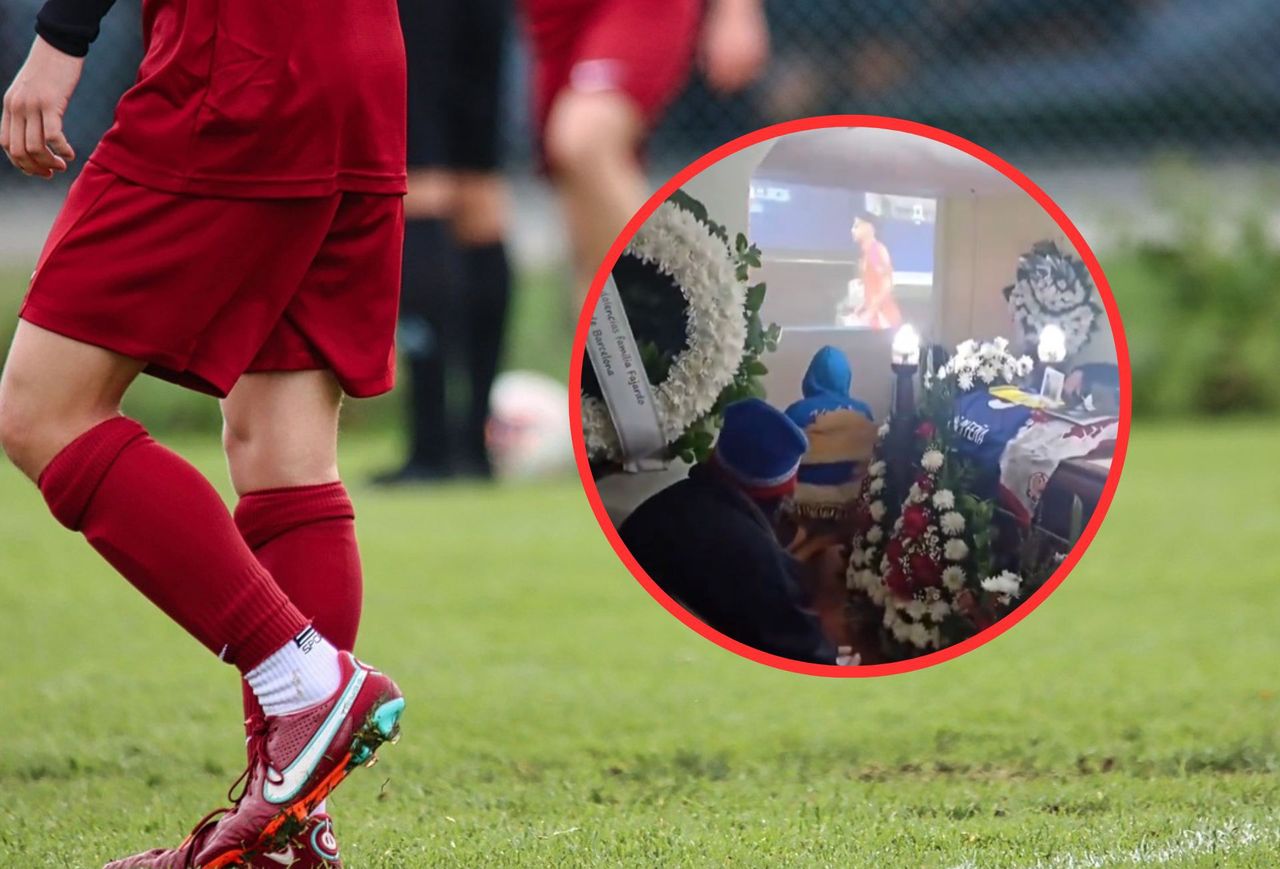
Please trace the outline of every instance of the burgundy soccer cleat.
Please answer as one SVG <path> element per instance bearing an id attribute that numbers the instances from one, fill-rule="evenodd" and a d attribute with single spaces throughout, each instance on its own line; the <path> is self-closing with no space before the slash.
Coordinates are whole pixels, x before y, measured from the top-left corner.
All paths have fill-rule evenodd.
<path id="1" fill-rule="evenodd" d="M 296 835 L 287 846 L 277 851 L 264 852 L 247 864 L 252 869 L 279 869 L 284 866 L 293 869 L 342 869 L 338 844 L 333 832 L 332 822 L 328 815 L 316 814 L 308 818 L 301 832 Z"/>
<path id="2" fill-rule="evenodd" d="M 193 864 L 203 869 L 258 866 L 260 856 L 282 853 L 306 829 L 311 811 L 358 766 L 374 764 L 377 750 L 385 741 L 397 742 L 404 701 L 394 681 L 344 652 L 340 653 L 340 688 L 328 701 L 297 713 L 264 719 L 250 739 L 250 763 L 245 775 L 245 786 L 233 812 L 222 817 L 210 832 L 203 836 Z"/>
<path id="3" fill-rule="evenodd" d="M 283 866 L 292 869 L 342 869 L 338 845 L 333 832 L 332 822 L 328 815 L 317 814 L 308 818 L 300 832 L 284 847 L 275 851 L 267 851 L 243 865 L 252 869 L 278 869 Z M 177 849 L 157 849 L 107 864 L 103 869 L 190 869 L 195 866 L 195 855 L 204 846 L 216 825 L 216 819 L 219 813 L 215 812 L 200 822 L 195 830 Z"/>

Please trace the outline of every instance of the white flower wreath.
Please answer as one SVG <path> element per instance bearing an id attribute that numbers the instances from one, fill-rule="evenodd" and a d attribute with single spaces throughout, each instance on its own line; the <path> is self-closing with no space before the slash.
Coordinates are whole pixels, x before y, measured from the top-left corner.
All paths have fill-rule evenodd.
<path id="1" fill-rule="evenodd" d="M 1023 341 L 1034 341 L 1046 324 L 1056 324 L 1065 332 L 1067 354 L 1075 354 L 1088 341 L 1097 325 L 1100 312 L 1092 279 L 1084 262 L 1073 253 L 1060 251 L 1055 243 L 1045 240 L 1034 245 L 1031 251 L 1020 256 L 1015 283 L 1005 290 L 1008 306 Z"/>
<path id="2" fill-rule="evenodd" d="M 731 384 L 743 358 L 747 335 L 746 284 L 736 278 L 734 259 L 727 244 L 691 213 L 668 201 L 658 208 L 632 238 L 623 255 L 635 257 L 657 268 L 680 288 L 686 302 L 686 348 L 674 358 L 664 381 L 654 385 L 655 408 L 666 444 L 674 443 L 687 429 L 712 410 L 723 390 Z M 583 394 L 581 407 L 584 441 L 591 459 L 623 460 L 620 440 L 604 401 Z"/>

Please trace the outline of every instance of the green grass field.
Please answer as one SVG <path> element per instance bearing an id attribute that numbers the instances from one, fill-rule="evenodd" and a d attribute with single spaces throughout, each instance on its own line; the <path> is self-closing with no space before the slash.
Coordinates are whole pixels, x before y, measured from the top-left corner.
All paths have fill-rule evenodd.
<path id="1" fill-rule="evenodd" d="M 1260 422 L 1137 429 L 1112 514 L 1077 571 L 1039 611 L 982 650 L 925 672 L 874 680 L 815 679 L 772 670 L 727 653 L 677 624 L 626 575 L 599 532 L 575 481 L 484 490 L 460 487 L 396 495 L 355 487 L 369 578 L 361 654 L 397 676 L 409 697 L 405 738 L 372 770 L 358 772 L 331 803 L 350 867 L 558 865 L 804 865 L 917 867 L 1280 866 L 1278 715 L 1280 494 L 1264 483 L 1275 427 Z M 48 517 L 35 490 L 8 467 L 0 468 L 0 687 L 6 726 L 0 746 L 0 867 L 97 867 L 107 858 L 178 839 L 220 796 L 243 765 L 235 673 L 217 663 Z M 362 435 L 346 446 L 347 476 L 356 481 L 391 458 L 391 440 Z M 211 443 L 187 440 L 176 444 L 218 480 L 225 478 Z"/>

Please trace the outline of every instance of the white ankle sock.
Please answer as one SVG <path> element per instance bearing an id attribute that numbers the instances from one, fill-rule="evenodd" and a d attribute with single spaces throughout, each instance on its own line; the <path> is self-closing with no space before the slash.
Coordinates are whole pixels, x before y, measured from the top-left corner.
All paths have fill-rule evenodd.
<path id="1" fill-rule="evenodd" d="M 244 677 L 262 706 L 264 714 L 271 717 L 293 713 L 317 704 L 329 698 L 339 687 L 340 673 L 337 649 L 309 626 L 250 671 Z"/>

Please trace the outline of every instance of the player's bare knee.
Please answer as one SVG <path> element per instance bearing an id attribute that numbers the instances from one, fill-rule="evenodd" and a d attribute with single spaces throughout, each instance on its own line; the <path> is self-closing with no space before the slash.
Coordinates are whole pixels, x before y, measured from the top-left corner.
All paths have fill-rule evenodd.
<path id="1" fill-rule="evenodd" d="M 29 410 L 29 406 L 12 398 L 5 398 L 5 390 L 0 389 L 0 448 L 14 465 L 33 478 L 39 473 L 39 458 L 43 441 L 48 439 L 43 432 L 48 428 L 41 416 Z"/>
<path id="2" fill-rule="evenodd" d="M 612 171 L 618 163 L 629 159 L 635 148 L 635 135 L 639 128 L 634 110 L 619 96 L 608 94 L 567 94 L 559 99 L 549 118 L 544 140 L 545 158 L 553 174 L 572 177 L 588 177 L 600 172 Z"/>

